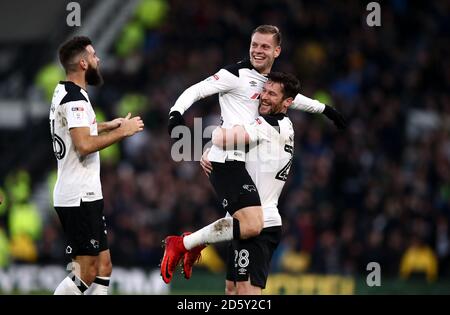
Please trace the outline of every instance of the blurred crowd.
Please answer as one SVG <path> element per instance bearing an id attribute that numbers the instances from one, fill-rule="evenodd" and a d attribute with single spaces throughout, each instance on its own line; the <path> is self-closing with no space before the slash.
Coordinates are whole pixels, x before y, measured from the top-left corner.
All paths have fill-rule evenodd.
<path id="1" fill-rule="evenodd" d="M 349 128 L 341 133 L 325 117 L 290 110 L 289 114 L 295 126 L 295 147 L 294 162 L 279 204 L 283 220 L 283 240 L 273 258 L 273 271 L 308 272 L 355 275 L 365 273 L 368 262 L 379 262 L 383 275 L 409 277 L 417 271 L 425 273 L 428 280 L 450 276 L 450 94 L 450 41 L 450 4 L 444 1 L 412 3 L 404 0 L 395 0 L 381 3 L 381 27 L 367 27 L 365 4 L 359 1 L 198 1 L 169 0 L 167 14 L 158 27 L 146 29 L 142 45 L 123 56 L 117 56 L 104 75 L 106 85 L 92 92 L 93 104 L 110 119 L 122 114 L 120 104 L 126 94 L 142 95 L 145 100 L 135 113 L 142 116 L 147 126 L 144 132 L 120 144 L 120 159 L 103 160 L 102 179 L 110 246 L 114 264 L 127 266 L 157 267 L 162 254 L 161 241 L 168 234 L 195 230 L 225 215 L 197 161 L 174 162 L 171 157 L 171 141 L 166 130 L 168 110 L 184 89 L 214 73 L 223 66 L 247 57 L 251 31 L 260 24 L 273 24 L 279 26 L 283 34 L 282 52 L 273 69 L 295 73 L 301 81 L 303 94 L 335 106 L 348 120 Z M 62 263 L 64 247 L 59 221 L 50 207 L 36 243 L 38 251 L 37 263 Z M 188 125 L 193 127 L 193 117 L 203 117 L 203 126 L 220 124 L 218 97 L 210 97 L 197 103 L 185 114 Z M 47 175 L 57 164 L 51 152 L 50 139 L 42 136 L 42 148 L 49 149 L 39 169 Z"/>

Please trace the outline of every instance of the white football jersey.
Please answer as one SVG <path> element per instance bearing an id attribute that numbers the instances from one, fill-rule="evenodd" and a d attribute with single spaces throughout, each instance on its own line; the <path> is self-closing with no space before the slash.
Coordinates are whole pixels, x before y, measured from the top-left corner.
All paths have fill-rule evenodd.
<path id="1" fill-rule="evenodd" d="M 282 114 L 275 114 L 277 115 L 259 116 L 250 124 L 245 124 L 244 127 L 250 138 L 250 148 L 247 154 L 246 168 L 257 188 L 260 197 L 264 215 L 264 228 L 275 226 L 280 226 L 282 222 L 278 209 L 278 200 L 289 173 L 292 162 L 294 149 L 294 131 L 292 123 L 286 115 Z"/>
<path id="2" fill-rule="evenodd" d="M 50 122 L 50 128 L 54 151 L 58 166 L 57 179 L 53 194 L 54 202 L 54 207 L 70 207 L 79 206 L 81 201 L 95 201 L 103 198 L 102 193 L 100 179 L 100 161 L 99 152 L 95 152 L 82 157 L 76 152 L 69 129 L 79 127 L 90 127 L 90 135 L 97 135 L 97 127 L 96 116 L 89 99 L 87 92 L 77 85 L 69 81 L 61 81 L 56 87 L 54 92 L 49 116 Z"/>
<path id="3" fill-rule="evenodd" d="M 180 96 L 170 111 L 178 111 L 182 114 L 195 102 L 208 96 L 219 93 L 219 102 L 221 110 L 222 122 L 222 128 L 231 128 L 235 125 L 242 125 L 250 123 L 258 116 L 259 97 L 267 77 L 261 74 L 251 65 L 250 60 L 247 59 L 237 63 L 223 68 L 217 73 L 185 90 Z M 224 163 L 226 159 L 244 161 L 245 157 L 245 148 L 237 148 L 240 150 L 229 150 L 225 151 L 221 148 L 213 145 L 208 156 L 209 161 Z M 298 94 L 295 98 L 290 108 L 304 111 L 312 113 L 322 113 L 325 107 L 323 103 Z"/>
<path id="4" fill-rule="evenodd" d="M 267 78 L 254 69 L 249 60 L 245 60 L 236 64 L 222 68 L 217 73 L 189 88 L 179 97 L 171 111 L 178 110 L 183 114 L 186 109 L 194 102 L 202 98 L 219 93 L 219 102 L 221 110 L 222 127 L 227 128 L 231 128 L 235 125 L 243 125 L 252 122 L 258 114 L 259 98 L 263 86 Z M 226 151 L 219 147 L 213 145 L 208 155 L 208 159 L 213 162 L 219 162 L 223 163 L 226 159 L 233 160 L 245 161 L 245 147 L 241 150 L 228 150 Z"/>

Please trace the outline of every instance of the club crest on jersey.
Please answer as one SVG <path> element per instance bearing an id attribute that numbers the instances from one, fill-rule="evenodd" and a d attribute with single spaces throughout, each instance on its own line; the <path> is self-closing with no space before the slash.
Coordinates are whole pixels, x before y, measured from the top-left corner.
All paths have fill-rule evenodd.
<path id="1" fill-rule="evenodd" d="M 228 202 L 227 199 L 223 199 L 222 204 L 223 208 L 226 208 L 228 206 Z"/>
<path id="2" fill-rule="evenodd" d="M 99 241 L 95 240 L 96 239 L 91 239 L 90 242 L 92 244 L 93 248 L 98 249 L 99 247 Z"/>
<path id="3" fill-rule="evenodd" d="M 243 185 L 243 189 L 244 189 L 250 192 L 253 191 L 257 192 L 255 191 L 257 191 L 255 186 L 254 185 L 250 185 L 247 184 Z"/>
<path id="4" fill-rule="evenodd" d="M 257 124 L 262 124 L 262 120 L 261 122 L 260 118 L 256 118 L 255 120 Z"/>
<path id="5" fill-rule="evenodd" d="M 215 80 L 219 80 L 219 76 L 216 74 L 214 74 L 213 77 Z"/>
<path id="6" fill-rule="evenodd" d="M 257 82 L 253 81 L 250 81 L 249 83 L 251 87 L 256 87 L 257 86 Z"/>

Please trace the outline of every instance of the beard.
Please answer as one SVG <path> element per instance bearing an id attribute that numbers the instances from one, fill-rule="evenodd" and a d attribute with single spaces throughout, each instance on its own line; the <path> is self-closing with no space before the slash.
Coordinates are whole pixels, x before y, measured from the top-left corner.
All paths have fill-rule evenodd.
<path id="1" fill-rule="evenodd" d="M 87 71 L 86 69 L 85 78 L 87 84 L 93 86 L 101 86 L 103 83 L 103 78 L 98 68 L 94 68 L 90 65 L 89 65 Z"/>

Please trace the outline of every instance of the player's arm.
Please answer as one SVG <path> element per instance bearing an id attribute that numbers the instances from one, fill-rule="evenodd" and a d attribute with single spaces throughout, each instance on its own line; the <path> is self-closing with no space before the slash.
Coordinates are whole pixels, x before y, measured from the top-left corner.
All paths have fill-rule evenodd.
<path id="1" fill-rule="evenodd" d="M 226 92 L 235 89 L 239 83 L 238 77 L 228 71 L 228 70 L 222 69 L 220 71 L 206 79 L 188 88 L 179 96 L 174 105 L 169 112 L 169 122 L 168 127 L 169 135 L 171 135 L 173 128 L 180 125 L 184 125 L 183 114 L 194 102 L 217 93 Z"/>
<path id="2" fill-rule="evenodd" d="M 215 145 L 224 149 L 232 149 L 236 147 L 236 145 L 241 145 L 250 143 L 250 137 L 244 127 L 240 125 L 236 125 L 231 128 L 225 128 L 219 127 L 214 130 L 212 136 L 212 143 Z"/>
<path id="3" fill-rule="evenodd" d="M 271 128 L 272 128 L 266 121 L 263 117 L 259 116 L 250 124 L 238 125 L 233 126 L 233 128 L 225 128 L 219 127 L 215 129 L 212 136 L 212 140 L 213 144 L 225 149 L 232 149 L 239 145 L 243 145 L 256 142 L 260 140 L 269 140 L 269 136 Z"/>
<path id="4" fill-rule="evenodd" d="M 70 133 L 75 149 L 80 156 L 85 156 L 91 153 L 101 150 L 123 139 L 143 130 L 144 124 L 140 117 L 136 117 L 130 118 L 132 114 L 128 114 L 122 121 L 120 126 L 109 132 L 97 136 L 93 135 L 90 135 L 90 127 L 84 126 L 70 128 Z"/>
<path id="5" fill-rule="evenodd" d="M 120 127 L 121 124 L 124 118 L 120 117 L 110 121 L 97 123 L 97 130 L 99 134 L 103 132 L 105 132 L 113 130 L 119 127 Z"/>
<path id="6" fill-rule="evenodd" d="M 290 107 L 291 108 L 304 111 L 311 113 L 323 113 L 326 117 L 334 122 L 338 129 L 345 129 L 347 124 L 343 116 L 336 110 L 332 107 L 307 97 L 299 93 L 295 98 L 293 102 Z"/>

